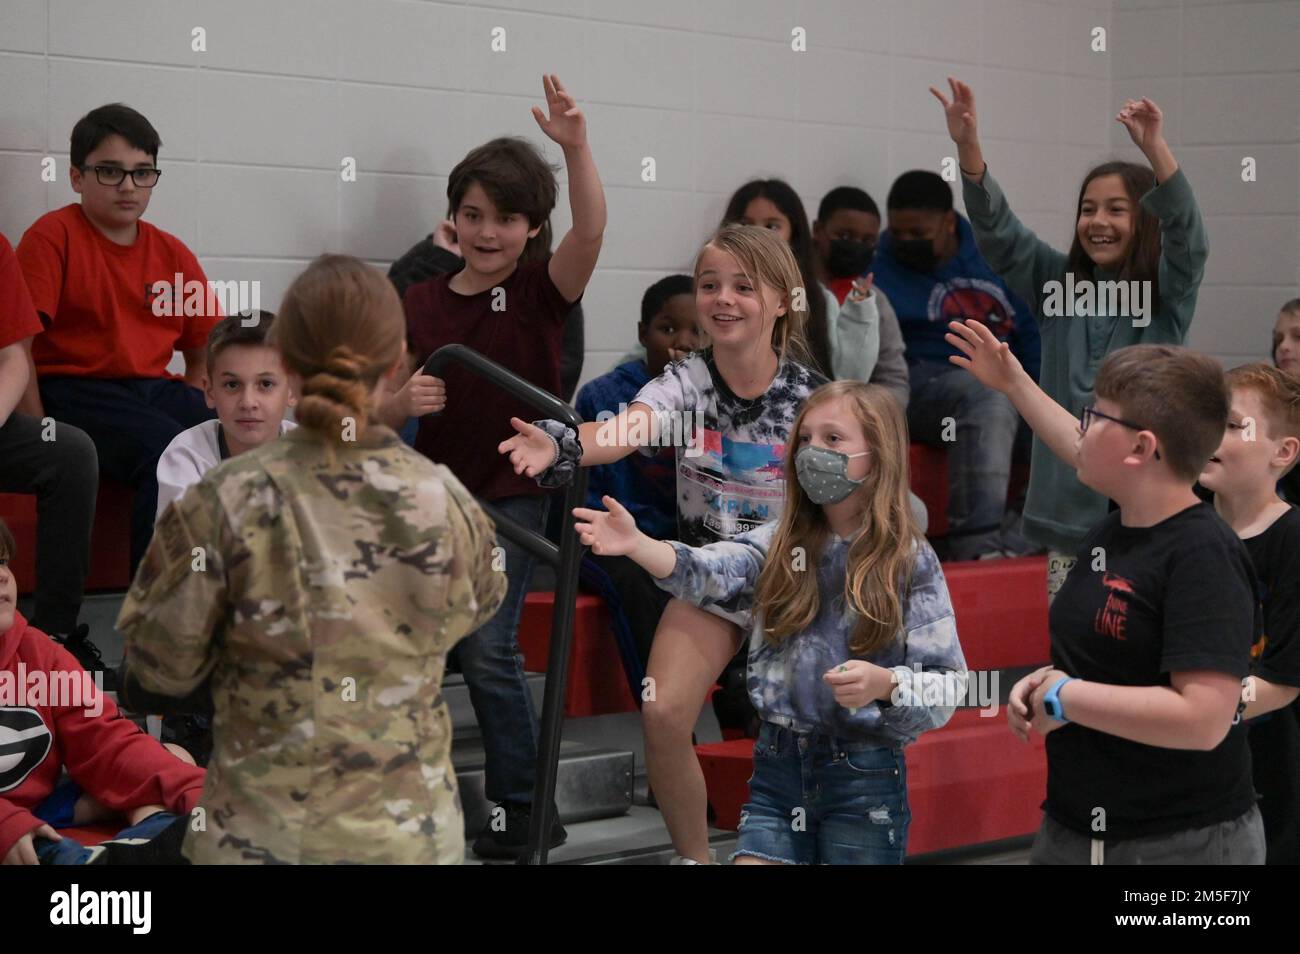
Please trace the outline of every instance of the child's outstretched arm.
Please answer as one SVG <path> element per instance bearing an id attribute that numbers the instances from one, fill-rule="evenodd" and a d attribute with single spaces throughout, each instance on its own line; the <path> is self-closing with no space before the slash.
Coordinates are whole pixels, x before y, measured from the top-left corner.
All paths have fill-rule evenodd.
<path id="1" fill-rule="evenodd" d="M 532 112 L 543 132 L 563 149 L 568 174 L 572 224 L 549 262 L 549 274 L 556 287 L 568 301 L 575 301 L 581 296 L 594 269 L 601 246 L 607 217 L 604 193 L 587 138 L 585 119 L 575 100 L 564 87 L 556 74 L 542 77 L 549 116 L 534 105 Z"/>
<path id="2" fill-rule="evenodd" d="M 729 541 L 694 547 L 675 541 L 656 541 L 638 530 L 632 517 L 614 498 L 607 496 L 602 499 L 610 512 L 575 507 L 574 515 L 579 521 L 576 525 L 581 541 L 599 555 L 626 555 L 648 571 L 659 586 L 673 595 L 702 607 L 716 605 L 729 612 L 748 609 L 779 521 L 772 521 Z"/>
<path id="3" fill-rule="evenodd" d="M 579 521 L 575 525 L 581 544 L 591 547 L 593 554 L 604 556 L 627 556 L 657 579 L 668 577 L 673 571 L 678 559 L 672 544 L 652 539 L 638 529 L 631 514 L 613 496 L 605 495 L 601 500 L 608 509 L 604 512 L 587 508 L 575 508 L 573 514 Z"/>
<path id="4" fill-rule="evenodd" d="M 987 326 L 973 318 L 963 322 L 949 322 L 950 331 L 944 338 L 964 354 L 950 356 L 950 362 L 969 371 L 983 384 L 1006 395 L 1039 438 L 1062 460 L 1071 466 L 1075 466 L 1077 457 L 1078 419 L 1047 395 L 1025 371 L 1006 343 L 998 340 Z"/>
<path id="5" fill-rule="evenodd" d="M 516 474 L 538 478 L 546 487 L 566 484 L 576 466 L 594 466 L 616 462 L 638 448 L 650 445 L 655 439 L 656 418 L 652 410 L 644 404 L 633 403 L 627 410 L 604 422 L 583 422 L 576 432 L 557 421 L 542 421 L 540 426 L 512 417 L 511 422 L 518 434 L 498 444 L 498 451 L 508 456 Z"/>
<path id="6" fill-rule="evenodd" d="M 963 197 L 980 252 L 1003 280 L 1034 308 L 1043 298 L 1043 286 L 1047 281 L 1060 278 L 1066 269 L 1067 257 L 1040 239 L 1015 216 L 994 177 L 989 175 L 978 139 L 974 98 L 972 88 L 952 77 L 948 77 L 953 98 L 950 102 L 936 87 L 929 88 L 944 108 L 949 133 L 958 149 L 958 162 L 963 175 Z"/>

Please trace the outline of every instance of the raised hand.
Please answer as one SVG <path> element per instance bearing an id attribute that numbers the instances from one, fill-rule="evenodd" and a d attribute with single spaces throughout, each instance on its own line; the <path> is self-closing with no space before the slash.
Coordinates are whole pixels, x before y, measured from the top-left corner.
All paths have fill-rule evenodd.
<path id="1" fill-rule="evenodd" d="M 964 323 L 956 321 L 949 322 L 950 333 L 945 334 L 945 340 L 964 354 L 949 356 L 950 362 L 969 371 L 984 385 L 1005 394 L 1022 378 L 1027 378 L 1027 374 L 1007 343 L 999 341 L 984 323 L 974 319 L 967 319 Z"/>
<path id="2" fill-rule="evenodd" d="M 542 76 L 549 115 L 544 115 L 540 107 L 532 106 L 532 113 L 544 133 L 563 148 L 576 148 L 585 145 L 587 141 L 585 119 L 575 100 L 564 88 L 558 76 L 551 74 Z"/>
<path id="3" fill-rule="evenodd" d="M 953 98 L 950 102 L 938 88 L 930 87 L 930 91 L 943 106 L 949 134 L 957 145 L 973 145 L 978 143 L 974 95 L 970 87 L 950 76 L 948 80 Z"/>
<path id="4" fill-rule="evenodd" d="M 631 514 L 613 496 L 605 495 L 601 500 L 609 510 L 605 512 L 584 508 L 574 508 L 573 515 L 578 519 L 575 527 L 581 543 L 592 548 L 594 554 L 606 556 L 619 556 L 631 553 L 641 535 Z"/>
<path id="5" fill-rule="evenodd" d="M 514 436 L 500 443 L 498 447 L 499 452 L 508 456 L 515 473 L 531 477 L 535 477 L 552 466 L 558 457 L 555 443 L 544 431 L 528 422 L 512 417 L 511 423 L 518 433 Z"/>
<path id="6" fill-rule="evenodd" d="M 1127 129 L 1132 140 L 1144 153 L 1163 140 L 1163 114 L 1159 107 L 1149 98 L 1144 97 L 1138 100 L 1127 100 L 1115 118 Z"/>

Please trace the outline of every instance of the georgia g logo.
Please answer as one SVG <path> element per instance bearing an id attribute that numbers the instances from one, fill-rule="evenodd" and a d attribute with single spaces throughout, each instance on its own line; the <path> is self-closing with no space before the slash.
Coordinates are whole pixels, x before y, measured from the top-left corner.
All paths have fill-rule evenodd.
<path id="1" fill-rule="evenodd" d="M 0 707 L 0 793 L 15 789 L 43 761 L 52 744 L 51 734 L 37 711 L 27 707 Z"/>

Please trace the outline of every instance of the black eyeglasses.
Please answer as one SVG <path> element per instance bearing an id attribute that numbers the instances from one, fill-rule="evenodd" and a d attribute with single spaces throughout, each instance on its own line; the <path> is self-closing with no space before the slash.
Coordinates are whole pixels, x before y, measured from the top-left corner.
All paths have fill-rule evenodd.
<path id="1" fill-rule="evenodd" d="M 1080 415 L 1080 431 L 1086 433 L 1093 417 L 1111 421 L 1125 427 L 1138 431 L 1149 430 L 1141 425 L 1111 416 L 1099 411 L 1093 406 L 1084 406 Z M 1158 447 L 1154 453 L 1155 459 L 1161 459 Z"/>
<path id="2" fill-rule="evenodd" d="M 99 184 L 106 186 L 115 186 L 120 185 L 128 174 L 128 170 L 118 166 L 98 164 L 98 165 L 81 167 L 82 171 L 93 170 Z M 150 188 L 156 185 L 162 170 L 146 167 L 129 170 L 130 175 L 135 186 L 141 188 Z"/>

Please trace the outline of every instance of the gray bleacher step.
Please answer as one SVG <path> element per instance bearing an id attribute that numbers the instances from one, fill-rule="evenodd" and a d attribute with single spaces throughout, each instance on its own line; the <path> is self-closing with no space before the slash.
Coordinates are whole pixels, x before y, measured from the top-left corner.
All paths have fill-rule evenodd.
<path id="1" fill-rule="evenodd" d="M 449 672 L 444 675 L 442 694 L 450 712 L 453 729 L 453 739 L 457 741 L 481 738 L 481 733 L 469 695 L 469 691 L 462 674 Z M 546 676 L 542 673 L 526 673 L 525 677 L 534 700 L 535 710 L 540 720 L 542 711 Z"/>
<path id="2" fill-rule="evenodd" d="M 589 746 L 572 742 L 562 742 L 556 781 L 556 803 L 562 823 L 567 824 L 625 815 L 632 806 L 635 768 L 633 752 Z M 484 795 L 484 756 L 481 742 L 456 740 L 453 744 L 452 759 L 460 789 L 467 834 L 476 836 L 488 822 L 493 805 Z"/>

